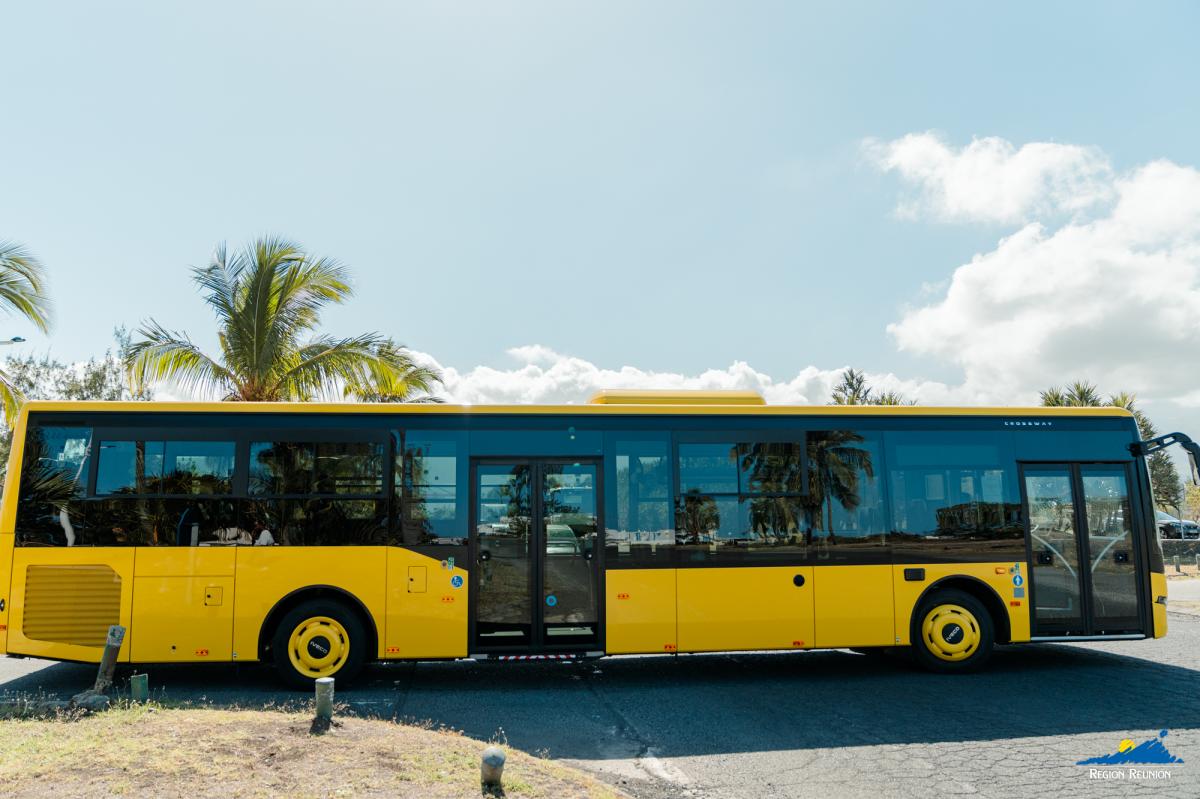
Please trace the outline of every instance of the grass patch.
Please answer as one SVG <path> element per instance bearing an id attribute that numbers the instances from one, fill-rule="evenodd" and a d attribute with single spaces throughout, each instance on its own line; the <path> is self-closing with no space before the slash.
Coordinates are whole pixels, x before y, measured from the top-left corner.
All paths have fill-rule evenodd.
<path id="1" fill-rule="evenodd" d="M 61 798 L 106 795 L 124 796 L 261 797 L 410 797 L 414 799 L 480 796 L 479 765 L 482 743 L 453 732 L 345 716 L 323 736 L 309 735 L 310 715 L 287 711 L 166 708 L 153 705 L 125 705 L 82 719 L 12 719 L 0 721 L 0 795 Z M 504 788 L 506 797 L 580 797 L 616 799 L 624 794 L 579 771 L 508 748 Z"/>

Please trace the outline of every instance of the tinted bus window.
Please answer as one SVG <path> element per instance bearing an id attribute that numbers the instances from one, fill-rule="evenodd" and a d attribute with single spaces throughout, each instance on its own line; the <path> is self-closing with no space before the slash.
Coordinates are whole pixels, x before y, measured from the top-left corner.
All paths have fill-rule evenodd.
<path id="1" fill-rule="evenodd" d="M 985 431 L 931 432 L 888 432 L 886 436 L 894 545 L 897 559 L 907 562 L 926 561 L 999 561 L 1024 559 L 1024 536 L 1021 521 L 1019 492 L 1010 433 Z"/>
<path id="2" fill-rule="evenodd" d="M 805 450 L 802 442 L 731 441 L 723 442 L 680 443 L 678 447 L 680 502 L 676 524 L 676 536 L 685 562 L 699 562 L 715 558 L 735 560 L 761 554 L 802 560 L 807 551 L 805 508 L 803 503 Z"/>
<path id="3" fill-rule="evenodd" d="M 85 494 L 92 434 L 90 427 L 30 427 L 25 441 L 15 530 L 17 545 L 52 546 L 73 546 L 83 544 L 87 531 L 83 519 L 82 500 Z"/>
<path id="4" fill-rule="evenodd" d="M 397 442 L 394 490 L 399 517 L 398 530 L 399 543 L 407 545 L 430 544 L 464 544 L 468 533 L 467 510 L 465 433 L 450 431 L 397 431 L 394 435 Z"/>
<path id="5" fill-rule="evenodd" d="M 882 438 L 879 434 L 849 430 L 812 431 L 808 435 L 809 488 L 804 504 L 809 516 L 809 527 L 815 562 L 890 562 L 881 475 Z"/>
<path id="6" fill-rule="evenodd" d="M 665 434 L 653 439 L 628 439 L 612 433 L 609 440 L 605 480 L 606 508 L 606 566 L 662 564 L 669 560 L 675 540 L 671 487 L 672 479 L 669 436 Z"/>
<path id="7" fill-rule="evenodd" d="M 249 448 L 248 492 L 254 499 L 243 503 L 238 530 L 224 532 L 238 544 L 306 546 L 359 545 L 382 545 L 388 543 L 388 503 L 383 490 L 385 445 L 379 442 L 366 441 L 311 442 L 299 441 L 253 441 Z"/>
<path id="8" fill-rule="evenodd" d="M 369 495 L 381 492 L 383 477 L 383 445 L 375 442 L 309 442 L 284 441 L 280 442 L 251 442 L 250 447 L 250 466 L 248 490 L 253 495 L 287 495 L 320 494 Z"/>

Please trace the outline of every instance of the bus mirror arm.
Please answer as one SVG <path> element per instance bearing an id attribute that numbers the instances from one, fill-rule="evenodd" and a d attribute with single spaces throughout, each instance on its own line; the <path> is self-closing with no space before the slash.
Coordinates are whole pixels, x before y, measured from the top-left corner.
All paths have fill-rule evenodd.
<path id="1" fill-rule="evenodd" d="M 1195 442 L 1188 436 L 1177 431 L 1144 441 L 1140 441 L 1129 445 L 1130 451 L 1136 456 L 1145 457 L 1177 443 L 1184 448 L 1188 455 L 1192 481 L 1196 485 L 1200 485 L 1200 445 Z"/>

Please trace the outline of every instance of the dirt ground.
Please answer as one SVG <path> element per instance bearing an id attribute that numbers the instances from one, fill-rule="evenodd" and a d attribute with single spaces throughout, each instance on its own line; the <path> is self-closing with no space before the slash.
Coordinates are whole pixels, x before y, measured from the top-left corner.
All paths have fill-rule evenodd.
<path id="1" fill-rule="evenodd" d="M 503 793 L 485 794 L 479 784 L 481 743 L 456 733 L 346 716 L 324 735 L 311 735 L 309 715 L 276 711 L 159 708 L 133 705 L 78 719 L 11 719 L 0 721 L 0 795 L 25 797 L 168 796 L 221 797 L 402 797 L 415 799 L 482 796 L 617 799 L 623 795 L 585 774 L 508 747 Z"/>

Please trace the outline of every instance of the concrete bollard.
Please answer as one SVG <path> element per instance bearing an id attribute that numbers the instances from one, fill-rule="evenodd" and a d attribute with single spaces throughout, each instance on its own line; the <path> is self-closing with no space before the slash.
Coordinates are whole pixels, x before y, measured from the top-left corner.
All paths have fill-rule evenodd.
<path id="1" fill-rule="evenodd" d="M 1173 558 L 1173 565 L 1176 573 L 1180 573 L 1182 572 L 1180 560 L 1181 560 L 1179 555 L 1175 555 Z"/>
<path id="2" fill-rule="evenodd" d="M 315 710 L 317 718 L 327 723 L 332 721 L 335 681 L 333 677 L 323 677 L 315 680 Z"/>
<path id="3" fill-rule="evenodd" d="M 1194 557 L 1195 562 L 1195 566 L 1198 571 L 1200 571 L 1200 554 L 1196 554 Z"/>
<path id="4" fill-rule="evenodd" d="M 112 684 L 117 657 L 123 642 L 125 631 L 125 627 L 118 625 L 114 625 L 109 627 L 106 641 L 93 691 L 99 693 L 107 691 Z"/>
<path id="5" fill-rule="evenodd" d="M 149 698 L 148 683 L 148 674 L 133 674 L 130 679 L 130 686 L 131 700 L 134 702 L 147 702 Z"/>
<path id="6" fill-rule="evenodd" d="M 503 750 L 495 746 L 489 746 L 483 750 L 481 761 L 481 782 L 484 787 L 493 788 L 501 788 L 503 771 L 506 760 L 506 756 Z"/>

